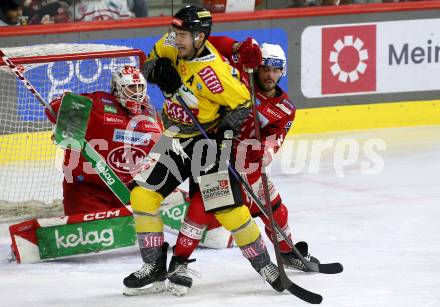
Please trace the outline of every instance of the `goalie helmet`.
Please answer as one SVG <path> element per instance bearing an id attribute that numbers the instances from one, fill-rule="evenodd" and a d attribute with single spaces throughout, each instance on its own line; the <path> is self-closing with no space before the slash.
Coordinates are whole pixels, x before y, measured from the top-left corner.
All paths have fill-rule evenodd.
<path id="1" fill-rule="evenodd" d="M 262 61 L 261 65 L 279 68 L 282 70 L 284 77 L 286 74 L 286 57 L 284 52 L 280 45 L 276 44 L 270 44 L 264 43 L 261 48 L 262 57 Z"/>
<path id="2" fill-rule="evenodd" d="M 133 115 L 138 115 L 142 113 L 142 106 L 146 107 L 148 102 L 147 89 L 147 83 L 140 70 L 133 66 L 128 66 L 128 65 L 117 69 L 112 75 L 111 86 L 111 93 L 116 97 L 117 97 L 121 105 L 125 108 Z"/>

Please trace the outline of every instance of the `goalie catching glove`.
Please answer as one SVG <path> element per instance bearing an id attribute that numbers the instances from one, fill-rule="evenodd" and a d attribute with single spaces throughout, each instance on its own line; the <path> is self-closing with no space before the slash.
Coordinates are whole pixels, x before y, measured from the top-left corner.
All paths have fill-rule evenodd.
<path id="1" fill-rule="evenodd" d="M 167 58 L 161 57 L 155 60 L 151 60 L 145 63 L 142 69 L 142 73 L 143 73 L 148 82 L 159 85 L 158 86 L 163 92 L 171 95 L 177 92 L 177 90 L 181 87 L 182 83 L 181 79 L 178 73 L 173 65 L 171 60 Z"/>

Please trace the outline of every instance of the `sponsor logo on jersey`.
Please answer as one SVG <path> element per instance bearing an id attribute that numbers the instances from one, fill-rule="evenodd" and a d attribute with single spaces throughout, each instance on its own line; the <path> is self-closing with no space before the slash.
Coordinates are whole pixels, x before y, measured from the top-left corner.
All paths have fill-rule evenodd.
<path id="1" fill-rule="evenodd" d="M 239 61 L 239 59 L 238 54 L 234 53 L 231 58 L 234 63 L 238 63 Z"/>
<path id="2" fill-rule="evenodd" d="M 112 169 L 121 173 L 137 173 L 140 169 L 143 161 L 147 154 L 142 149 L 134 147 L 126 146 L 122 146 L 112 150 L 107 157 L 107 163 Z"/>
<path id="3" fill-rule="evenodd" d="M 184 78 L 187 74 L 188 72 L 188 71 L 187 67 L 183 64 L 180 66 L 181 74 Z"/>
<path id="4" fill-rule="evenodd" d="M 213 60 L 217 57 L 216 56 L 215 54 L 209 54 L 207 55 L 193 59 L 192 62 L 208 62 Z"/>
<path id="5" fill-rule="evenodd" d="M 289 115 L 293 112 L 284 104 L 282 103 L 278 103 L 275 105 L 285 113 Z"/>
<path id="6" fill-rule="evenodd" d="M 268 105 L 264 108 L 263 113 L 264 113 L 268 115 L 273 118 L 277 119 L 281 119 L 283 116 L 283 115 L 273 108 L 272 105 Z"/>
<path id="7" fill-rule="evenodd" d="M 104 113 L 104 124 L 124 124 L 125 122 L 125 118 L 122 116 L 115 115 L 107 113 Z"/>
<path id="8" fill-rule="evenodd" d="M 217 94 L 223 92 L 224 90 L 220 81 L 214 70 L 209 66 L 207 66 L 198 72 L 198 74 L 204 83 L 212 93 Z"/>
<path id="9" fill-rule="evenodd" d="M 115 103 L 111 100 L 104 98 L 102 98 L 101 101 L 106 104 L 112 104 Z"/>
<path id="10" fill-rule="evenodd" d="M 117 114 L 117 110 L 116 106 L 110 105 L 104 105 L 104 112 L 107 113 Z"/>
<path id="11" fill-rule="evenodd" d="M 176 103 L 169 99 L 166 99 L 166 110 L 167 116 L 171 119 L 175 121 L 182 122 L 180 123 L 192 124 L 192 121 L 188 114 L 185 111 L 182 106 Z M 198 110 L 192 110 L 193 113 L 196 117 L 198 113 Z"/>
<path id="12" fill-rule="evenodd" d="M 288 121 L 285 126 L 284 128 L 285 128 L 286 133 L 290 130 L 292 123 L 292 121 Z"/>
<path id="13" fill-rule="evenodd" d="M 128 130 L 115 129 L 114 132 L 113 137 L 113 141 L 115 142 L 119 142 L 128 144 L 141 145 L 148 145 L 151 138 L 151 134 L 147 133 L 140 132 Z"/>
<path id="14" fill-rule="evenodd" d="M 134 127 L 142 130 L 150 132 L 155 131 L 159 131 L 161 130 L 159 125 L 155 122 L 149 122 L 143 121 L 139 123 L 136 123 L 134 126 Z"/>

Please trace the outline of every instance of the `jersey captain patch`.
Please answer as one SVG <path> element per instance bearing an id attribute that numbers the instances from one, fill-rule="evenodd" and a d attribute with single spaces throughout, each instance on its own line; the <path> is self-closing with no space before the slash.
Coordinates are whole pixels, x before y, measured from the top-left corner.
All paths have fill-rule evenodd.
<path id="1" fill-rule="evenodd" d="M 217 75 L 213 69 L 209 66 L 207 66 L 198 72 L 198 74 L 203 81 L 207 87 L 212 93 L 216 94 L 220 93 L 224 91 L 224 89 Z"/>

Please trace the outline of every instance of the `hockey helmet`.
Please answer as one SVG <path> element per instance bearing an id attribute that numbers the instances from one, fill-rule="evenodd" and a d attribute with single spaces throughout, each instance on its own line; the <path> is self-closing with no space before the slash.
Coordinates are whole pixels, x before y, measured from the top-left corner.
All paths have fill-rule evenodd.
<path id="1" fill-rule="evenodd" d="M 205 33 L 205 38 L 209 38 L 208 37 L 211 33 L 212 21 L 211 13 L 207 10 L 201 7 L 194 5 L 188 5 L 181 9 L 173 16 L 172 23 L 174 27 L 192 32 L 201 32 Z"/>
<path id="2" fill-rule="evenodd" d="M 286 74 L 286 57 L 284 52 L 280 45 L 276 44 L 272 44 L 264 43 L 261 48 L 262 57 L 262 61 L 261 65 L 279 68 L 283 71 L 283 76 L 287 75 Z"/>
<path id="3" fill-rule="evenodd" d="M 117 69 L 112 76 L 111 87 L 111 91 L 114 96 L 118 98 L 121 105 L 134 115 L 139 115 L 142 111 L 142 106 L 147 106 L 147 83 L 140 70 L 133 66 L 126 65 Z"/>

